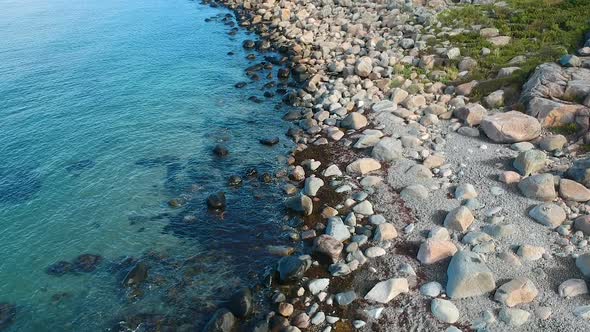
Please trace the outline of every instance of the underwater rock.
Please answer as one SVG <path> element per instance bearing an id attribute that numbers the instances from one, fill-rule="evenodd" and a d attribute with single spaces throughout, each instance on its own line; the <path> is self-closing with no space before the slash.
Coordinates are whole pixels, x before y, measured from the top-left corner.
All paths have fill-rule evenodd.
<path id="1" fill-rule="evenodd" d="M 14 321 L 14 319 L 16 315 L 16 307 L 14 304 L 6 303 L 0 303 L 0 330 L 3 330 L 9 327 Z"/>
<path id="2" fill-rule="evenodd" d="M 235 318 L 233 314 L 228 310 L 224 308 L 217 310 L 213 316 L 204 328 L 202 332 L 230 332 L 235 324 Z"/>
<path id="3" fill-rule="evenodd" d="M 235 176 L 230 176 L 229 181 L 228 179 L 228 184 L 231 186 L 236 187 L 242 185 L 243 181 L 241 177 L 234 175 Z"/>
<path id="4" fill-rule="evenodd" d="M 243 288 L 231 296 L 229 300 L 227 305 L 230 311 L 237 317 L 242 318 L 248 316 L 252 312 L 253 306 L 252 307 L 253 298 L 251 290 L 247 288 Z"/>
<path id="5" fill-rule="evenodd" d="M 251 49 L 255 47 L 255 42 L 251 40 L 244 40 L 244 42 L 242 44 L 243 48 L 247 49 Z"/>
<path id="6" fill-rule="evenodd" d="M 99 255 L 91 254 L 82 254 L 72 261 L 74 271 L 79 272 L 92 272 L 96 269 L 98 264 L 100 264 L 103 258 Z"/>
<path id="7" fill-rule="evenodd" d="M 129 272 L 125 277 L 123 281 L 123 287 L 136 287 L 147 280 L 149 267 L 146 263 L 142 262 L 138 262 Z"/>
<path id="8" fill-rule="evenodd" d="M 69 173 L 75 173 L 75 175 L 79 175 L 79 173 L 83 171 L 94 167 L 96 164 L 93 160 L 88 159 L 84 160 L 83 160 L 70 164 L 64 168 Z"/>
<path id="9" fill-rule="evenodd" d="M 260 143 L 264 145 L 270 146 L 275 145 L 278 143 L 279 143 L 279 137 L 274 137 L 270 138 L 264 138 L 260 140 Z"/>
<path id="10" fill-rule="evenodd" d="M 207 204 L 211 209 L 222 210 L 226 207 L 226 200 L 225 193 L 223 192 L 218 192 L 218 193 L 210 195 L 207 199 Z"/>
<path id="11" fill-rule="evenodd" d="M 245 82 L 239 82 L 234 85 L 237 88 L 242 88 L 246 86 L 248 84 Z"/>
<path id="12" fill-rule="evenodd" d="M 266 172 L 261 175 L 260 180 L 265 183 L 271 183 L 272 181 L 272 175 Z"/>
<path id="13" fill-rule="evenodd" d="M 307 256 L 301 256 L 297 257 L 293 256 L 287 256 L 280 259 L 278 263 L 278 268 L 277 268 L 281 282 L 297 281 L 303 277 L 305 272 L 311 267 L 311 257 Z"/>
<path id="14" fill-rule="evenodd" d="M 143 158 L 135 162 L 135 164 L 140 166 L 149 167 L 162 166 L 178 162 L 180 160 L 178 157 L 169 155 L 165 155 L 160 157 L 154 158 Z"/>
<path id="15" fill-rule="evenodd" d="M 74 268 L 72 263 L 65 261 L 60 261 L 58 262 L 53 264 L 48 267 L 47 266 L 46 272 L 47 274 L 57 276 L 62 276 L 68 273 L 72 272 L 73 268 Z"/>
<path id="16" fill-rule="evenodd" d="M 216 145 L 213 150 L 213 153 L 218 156 L 221 157 L 227 156 L 229 154 L 229 150 L 225 147 L 221 145 Z"/>
<path id="17" fill-rule="evenodd" d="M 288 79 L 290 75 L 290 70 L 287 68 L 280 68 L 277 74 L 278 78 L 283 79 Z"/>
<path id="18" fill-rule="evenodd" d="M 31 170 L 21 169 L 0 169 L 0 203 L 9 203 L 14 204 L 26 201 L 32 198 L 41 188 L 41 178 L 39 174 L 31 168 Z"/>

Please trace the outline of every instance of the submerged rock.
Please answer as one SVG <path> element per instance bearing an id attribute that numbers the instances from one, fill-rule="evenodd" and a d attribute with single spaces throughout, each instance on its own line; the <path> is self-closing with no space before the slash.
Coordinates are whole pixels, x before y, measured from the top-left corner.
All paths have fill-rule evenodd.
<path id="1" fill-rule="evenodd" d="M 281 282 L 285 282 L 294 281 L 298 280 L 302 278 L 304 274 L 311 265 L 311 260 L 309 256 L 302 256 L 296 257 L 292 256 L 288 256 L 280 259 L 278 263 L 278 267 L 279 277 Z"/>
<path id="2" fill-rule="evenodd" d="M 264 138 L 260 140 L 260 143 L 264 145 L 270 146 L 275 145 L 280 142 L 278 137 L 272 137 L 270 138 Z"/>
<path id="3" fill-rule="evenodd" d="M 50 275 L 61 276 L 73 271 L 73 264 L 69 262 L 65 261 L 60 261 L 56 263 L 55 263 L 46 268 L 46 273 Z"/>
<path id="4" fill-rule="evenodd" d="M 228 181 L 228 184 L 231 186 L 236 187 L 242 185 L 243 181 L 242 178 L 236 175 L 232 176 L 231 175 Z"/>
<path id="5" fill-rule="evenodd" d="M 77 272 L 92 272 L 96 269 L 97 265 L 101 263 L 103 259 L 102 256 L 93 254 L 83 254 L 79 256 L 72 262 L 74 270 Z"/>
<path id="6" fill-rule="evenodd" d="M 0 330 L 3 330 L 9 327 L 14 321 L 14 319 L 16 315 L 16 307 L 14 304 L 6 303 L 0 303 Z"/>
<path id="7" fill-rule="evenodd" d="M 230 311 L 237 317 L 242 318 L 248 316 L 252 312 L 253 306 L 252 302 L 253 300 L 253 296 L 251 290 L 247 288 L 243 288 L 232 295 L 227 305 Z"/>
<path id="8" fill-rule="evenodd" d="M 142 262 L 138 262 L 128 273 L 125 277 L 123 281 L 123 287 L 136 287 L 143 283 L 146 279 L 147 281 L 149 267 L 146 263 Z"/>
<path id="9" fill-rule="evenodd" d="M 225 193 L 223 192 L 218 192 L 218 193 L 210 195 L 207 199 L 207 203 L 208 207 L 212 209 L 221 210 L 225 209 L 226 205 L 226 200 Z"/>
<path id="10" fill-rule="evenodd" d="M 203 332 L 230 332 L 235 324 L 235 318 L 233 314 L 228 310 L 224 308 L 217 310 L 213 316 L 209 321 L 205 327 L 204 326 Z"/>

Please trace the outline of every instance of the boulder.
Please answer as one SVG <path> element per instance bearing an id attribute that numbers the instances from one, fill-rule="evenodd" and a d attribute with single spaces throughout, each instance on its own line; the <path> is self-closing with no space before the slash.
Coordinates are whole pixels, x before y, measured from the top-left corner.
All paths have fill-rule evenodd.
<path id="1" fill-rule="evenodd" d="M 486 265 L 479 254 L 463 250 L 455 254 L 451 260 L 447 270 L 447 277 L 448 279 L 446 289 L 448 296 L 452 299 L 458 299 L 482 295 L 491 292 L 496 288 L 494 276 L 490 270 Z"/>
<path id="2" fill-rule="evenodd" d="M 316 254 L 318 254 L 323 257 L 327 257 L 332 263 L 338 262 L 341 253 L 343 249 L 343 245 L 341 241 L 329 235 L 325 234 L 315 238 L 312 251 Z"/>
<path id="3" fill-rule="evenodd" d="M 522 277 L 511 280 L 498 288 L 493 299 L 509 307 L 517 306 L 518 304 L 531 303 L 538 294 L 538 290 L 537 289 L 530 279 Z"/>
<path id="4" fill-rule="evenodd" d="M 218 310 L 217 310 L 209 321 L 204 328 L 202 332 L 231 332 L 236 321 L 234 316 L 228 309 L 223 308 Z"/>
<path id="5" fill-rule="evenodd" d="M 307 216 L 312 214 L 313 210 L 313 202 L 311 198 L 303 194 L 299 194 L 290 198 L 285 201 L 285 204 L 287 208 L 296 212 L 301 212 L 302 214 Z"/>
<path id="6" fill-rule="evenodd" d="M 474 216 L 468 208 L 464 206 L 459 206 L 449 212 L 446 216 L 444 220 L 444 225 L 446 228 L 462 232 L 466 231 L 473 222 L 474 220 Z"/>
<path id="7" fill-rule="evenodd" d="M 511 111 L 504 113 L 498 113 L 487 116 L 481 121 L 481 128 L 488 137 L 495 142 L 504 143 L 511 143 L 531 140 L 539 136 L 541 132 L 541 126 L 537 119 L 516 111 Z"/>
<path id="8" fill-rule="evenodd" d="M 513 166 L 518 170 L 521 175 L 526 176 L 530 175 L 537 172 L 542 169 L 545 165 L 546 161 L 546 156 L 544 152 L 537 150 L 530 150 L 521 152 L 513 162 Z"/>
<path id="9" fill-rule="evenodd" d="M 360 158 L 348 165 L 346 169 L 348 173 L 364 175 L 370 172 L 377 170 L 381 168 L 381 164 L 376 160 L 372 158 Z"/>
<path id="10" fill-rule="evenodd" d="M 400 159 L 402 156 L 403 149 L 401 141 L 397 139 L 390 137 L 385 137 L 380 140 L 372 149 L 372 157 L 380 161 L 390 161 Z"/>
<path id="11" fill-rule="evenodd" d="M 587 187 L 590 187 L 590 158 L 583 159 L 579 159 L 574 161 L 573 165 L 569 168 L 567 172 L 567 176 L 575 181 L 580 183 Z"/>
<path id="12" fill-rule="evenodd" d="M 545 226 L 552 228 L 557 228 L 564 222 L 566 218 L 566 214 L 563 208 L 555 204 L 551 203 L 543 203 L 536 206 L 529 211 L 529 216 L 539 223 Z"/>
<path id="13" fill-rule="evenodd" d="M 253 309 L 253 296 L 251 290 L 248 288 L 242 288 L 233 294 L 229 300 L 227 306 L 229 310 L 233 313 L 233 315 L 239 318 L 244 318 L 251 314 Z"/>
<path id="14" fill-rule="evenodd" d="M 422 243 L 420 247 L 417 255 L 417 259 L 423 264 L 433 264 L 452 256 L 457 252 L 457 248 L 453 242 L 446 240 L 428 239 Z"/>
<path id="15" fill-rule="evenodd" d="M 279 277 L 281 282 L 285 282 L 296 281 L 302 278 L 307 270 L 311 265 L 311 260 L 309 256 L 286 256 L 279 260 L 277 269 L 279 273 Z"/>
<path id="16" fill-rule="evenodd" d="M 590 190 L 583 185 L 575 181 L 561 178 L 559 184 L 559 195 L 565 200 L 573 201 L 578 202 L 586 202 L 590 200 Z"/>
<path id="17" fill-rule="evenodd" d="M 542 201 L 550 201 L 554 199 L 557 195 L 555 189 L 553 176 L 550 174 L 539 174 L 530 176 L 522 180 L 518 185 L 519 188 L 523 195 L 530 198 Z"/>
<path id="18" fill-rule="evenodd" d="M 393 278 L 378 283 L 366 294 L 365 299 L 371 301 L 382 303 L 387 303 L 400 294 L 409 292 L 409 288 L 407 279 L 403 278 Z"/>
<path id="19" fill-rule="evenodd" d="M 456 117 L 462 120 L 470 126 L 474 126 L 479 125 L 487 114 L 487 110 L 479 104 L 475 103 L 469 103 L 463 107 L 456 110 L 453 113 Z"/>
<path id="20" fill-rule="evenodd" d="M 353 112 L 349 114 L 341 121 L 341 127 L 348 129 L 353 129 L 357 130 L 362 128 L 366 126 L 368 122 L 366 117 L 360 113 L 356 112 Z"/>

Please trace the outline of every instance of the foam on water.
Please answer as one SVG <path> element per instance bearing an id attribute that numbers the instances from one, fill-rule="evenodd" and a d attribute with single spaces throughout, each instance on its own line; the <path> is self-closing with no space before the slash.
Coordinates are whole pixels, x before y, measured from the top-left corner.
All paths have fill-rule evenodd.
<path id="1" fill-rule="evenodd" d="M 206 212 L 203 202 L 209 193 L 225 189 L 228 175 L 243 174 L 248 167 L 258 167 L 271 172 L 278 167 L 277 157 L 289 148 L 283 144 L 272 149 L 258 144 L 259 138 L 284 134 L 286 124 L 282 123 L 271 99 L 258 105 L 247 100 L 248 95 L 261 95 L 262 83 L 242 89 L 233 89 L 234 82 L 247 80 L 243 69 L 250 65 L 241 46 L 245 31 L 229 38 L 229 27 L 218 22 L 206 23 L 205 18 L 227 12 L 184 0 L 76 1 L 4 0 L 0 17 L 0 249 L 0 301 L 17 304 L 17 318 L 8 331 L 94 331 L 105 328 L 117 318 L 144 312 L 167 314 L 187 309 L 197 317 L 239 283 L 244 283 L 246 272 L 259 273 L 271 260 L 263 255 L 262 241 L 276 241 L 281 221 L 278 193 L 254 181 L 241 189 L 228 192 L 228 210 L 223 217 Z M 125 257 L 141 257 L 151 263 L 150 277 L 163 278 L 161 289 L 150 289 L 134 299 L 121 287 L 118 263 Z M 70 261 L 82 253 L 95 253 L 105 258 L 94 273 L 69 273 L 60 277 L 47 274 L 45 268 L 58 261 Z M 220 161 L 210 153 L 213 146 L 222 140 L 230 148 L 230 156 Z M 182 210 L 169 209 L 167 201 L 179 197 L 189 201 Z M 183 260 L 195 256 L 199 257 L 188 274 Z M 171 296 L 173 283 L 182 284 L 181 295 Z"/>

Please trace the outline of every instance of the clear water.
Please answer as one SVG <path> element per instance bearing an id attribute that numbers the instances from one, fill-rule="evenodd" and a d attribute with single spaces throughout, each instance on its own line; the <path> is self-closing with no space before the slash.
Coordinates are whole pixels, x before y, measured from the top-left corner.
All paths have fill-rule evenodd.
<path id="1" fill-rule="evenodd" d="M 264 255 L 265 244 L 278 244 L 282 221 L 277 189 L 251 179 L 240 189 L 229 189 L 226 184 L 229 174 L 243 175 L 250 166 L 274 173 L 281 165 L 279 159 L 289 148 L 285 142 L 271 149 L 258 143 L 258 139 L 286 132 L 272 99 L 259 104 L 246 100 L 251 95 L 261 96 L 263 81 L 238 90 L 232 84 L 248 80 L 243 70 L 250 65 L 240 44 L 247 36 L 244 31 L 228 37 L 229 27 L 219 21 L 206 23 L 205 18 L 229 13 L 188 0 L 81 0 L 0 0 L 0 301 L 17 304 L 17 317 L 7 331 L 99 331 L 111 326 L 114 321 L 143 313 L 168 315 L 179 322 L 198 325 L 215 304 L 239 285 L 255 281 L 274 258 Z M 46 268 L 57 261 L 70 261 L 82 253 L 100 254 L 104 259 L 93 273 L 69 273 L 62 276 L 47 275 Z M 117 265 L 125 257 L 142 258 L 150 267 L 148 281 L 137 293 L 121 287 L 121 278 L 129 267 Z M 208 193 L 227 190 L 228 208 L 224 216 L 208 212 L 204 203 Z M 230 157 L 220 160 L 211 154 L 212 146 L 224 141 L 230 149 Z M 174 197 L 188 201 L 181 209 L 170 208 L 167 202 Z"/>

